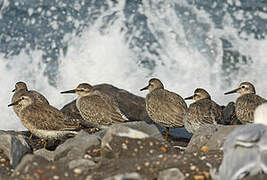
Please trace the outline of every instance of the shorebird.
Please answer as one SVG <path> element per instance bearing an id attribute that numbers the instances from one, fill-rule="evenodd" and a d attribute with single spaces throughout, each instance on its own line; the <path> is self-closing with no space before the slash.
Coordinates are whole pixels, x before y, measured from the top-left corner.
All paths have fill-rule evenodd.
<path id="1" fill-rule="evenodd" d="M 222 119 L 222 107 L 217 104 L 213 101 L 212 101 L 210 96 L 208 92 L 205 90 L 201 88 L 197 88 L 192 96 L 185 98 L 185 100 L 189 100 L 191 99 L 195 100 L 195 102 L 189 105 L 189 108 L 185 116 L 184 121 L 184 125 L 187 131 L 191 133 L 195 133 L 199 128 L 207 125 L 208 124 L 217 124 L 218 121 Z"/>
<path id="2" fill-rule="evenodd" d="M 15 85 L 15 89 L 11 92 L 14 92 L 14 94 L 11 101 L 13 103 L 17 101 L 22 95 L 26 93 L 33 97 L 35 101 L 37 101 L 41 103 L 44 103 L 49 104 L 48 100 L 41 94 L 39 92 L 32 90 L 28 90 L 27 86 L 25 82 L 17 82 Z M 21 105 L 18 104 L 18 105 L 13 106 L 13 109 L 15 113 L 19 116 L 19 112 L 21 109 Z"/>
<path id="3" fill-rule="evenodd" d="M 249 124 L 241 126 L 236 127 L 227 137 L 224 143 L 223 148 L 224 153 L 222 162 L 219 168 L 218 174 L 214 168 L 211 172 L 212 179 L 217 180 L 235 180 L 242 179 L 246 176 L 252 176 L 261 173 L 267 174 L 267 163 L 266 159 L 267 145 L 267 103 L 263 103 L 257 107 L 254 113 L 254 124 Z"/>
<path id="4" fill-rule="evenodd" d="M 265 99 L 257 95 L 256 94 L 255 88 L 252 83 L 246 82 L 242 82 L 237 89 L 224 93 L 225 95 L 233 93 L 237 93 L 242 94 L 237 98 L 236 102 L 235 107 L 236 105 L 235 112 L 237 117 L 240 121 L 242 124 L 249 123 L 253 123 L 254 117 L 254 112 L 257 106 L 267 101 Z"/>
<path id="5" fill-rule="evenodd" d="M 185 102 L 181 96 L 173 92 L 164 89 L 164 87 L 162 83 L 159 79 L 153 78 L 149 80 L 149 85 L 143 88 L 139 91 L 147 90 L 148 88 L 149 92 L 146 96 L 146 109 L 149 116 L 152 120 L 153 121 L 166 128 L 166 137 L 165 135 L 166 140 L 168 140 L 168 136 L 169 128 L 182 127 L 183 125 L 183 119 L 185 114 L 187 110 L 187 106 Z"/>
<path id="6" fill-rule="evenodd" d="M 85 126 L 91 126 L 101 128 L 105 128 L 110 125 L 116 123 L 120 123 L 124 122 L 128 120 L 121 112 L 118 107 L 118 105 L 114 99 L 107 95 L 97 90 L 94 90 L 92 86 L 86 83 L 80 83 L 75 89 L 61 92 L 62 94 L 65 93 L 75 93 L 79 96 L 78 97 L 76 101 L 76 105 L 84 121 L 80 123 Z"/>
<path id="7" fill-rule="evenodd" d="M 54 107 L 48 104 L 42 103 L 36 101 L 34 96 L 27 94 L 23 94 L 18 100 L 13 103 L 9 104 L 8 107 L 11 106 L 21 105 L 21 109 L 19 113 L 19 117 L 23 125 L 33 134 L 42 139 L 48 140 L 55 139 L 68 134 L 77 134 L 75 130 L 78 126 L 77 124 L 73 124 L 73 122 L 69 121 L 63 113 Z M 46 147 L 47 141 L 45 145 Z"/>

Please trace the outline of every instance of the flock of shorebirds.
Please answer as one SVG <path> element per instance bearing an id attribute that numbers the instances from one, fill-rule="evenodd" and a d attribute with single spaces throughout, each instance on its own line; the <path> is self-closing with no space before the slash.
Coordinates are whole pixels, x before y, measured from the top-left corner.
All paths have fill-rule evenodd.
<path id="1" fill-rule="evenodd" d="M 14 111 L 20 119 L 23 125 L 33 134 L 45 140 L 54 139 L 67 134 L 77 134 L 76 131 L 81 124 L 87 127 L 105 128 L 114 123 L 122 123 L 128 120 L 126 116 L 120 111 L 118 104 L 115 99 L 95 89 L 90 85 L 86 83 L 79 84 L 75 89 L 61 92 L 62 94 L 69 93 L 76 93 L 78 96 L 76 105 L 83 119 L 83 122 L 74 121 L 70 120 L 60 111 L 51 105 L 45 97 L 37 91 L 29 90 L 24 82 L 17 82 L 13 91 L 12 103 L 7 106 L 13 106 Z M 145 100 L 147 112 L 152 121 L 166 128 L 166 137 L 167 141 L 169 128 L 181 127 L 184 126 L 188 132 L 195 133 L 201 127 L 211 124 L 217 124 L 222 117 L 222 107 L 212 100 L 208 92 L 201 88 L 197 88 L 192 96 L 184 98 L 173 92 L 166 90 L 160 79 L 152 78 L 147 86 L 140 90 L 149 90 Z M 253 123 L 255 108 L 267 100 L 257 95 L 253 84 L 246 82 L 242 82 L 237 89 L 230 91 L 224 94 L 239 93 L 240 95 L 235 102 L 235 114 L 242 124 Z M 187 107 L 185 100 L 191 100 L 195 101 Z"/>

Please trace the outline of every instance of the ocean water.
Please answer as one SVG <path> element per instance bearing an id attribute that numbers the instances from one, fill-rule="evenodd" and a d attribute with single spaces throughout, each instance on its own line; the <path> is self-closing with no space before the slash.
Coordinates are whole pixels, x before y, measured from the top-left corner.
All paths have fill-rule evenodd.
<path id="1" fill-rule="evenodd" d="M 76 98 L 75 95 L 60 95 L 60 91 L 74 88 L 81 82 L 87 82 L 91 84 L 109 83 L 144 97 L 146 93 L 138 90 L 145 86 L 151 77 L 157 77 L 161 79 L 167 89 L 178 93 L 183 97 L 191 95 L 196 87 L 201 87 L 209 91 L 213 99 L 221 105 L 225 105 L 230 101 L 234 101 L 238 95 L 223 96 L 223 92 L 236 88 L 241 81 L 251 81 L 255 86 L 258 94 L 267 98 L 267 83 L 266 79 L 267 69 L 267 42 L 266 38 L 267 28 L 267 1 L 234 0 L 171 0 L 71 0 L 67 1 L 53 0 L 41 0 L 37 2 L 33 0 L 0 0 L 0 96 L 0 129 L 7 129 L 24 130 L 23 126 L 11 108 L 7 107 L 11 100 L 13 87 L 17 81 L 25 81 L 30 89 L 34 89 L 44 94 L 52 105 L 58 108 Z"/>

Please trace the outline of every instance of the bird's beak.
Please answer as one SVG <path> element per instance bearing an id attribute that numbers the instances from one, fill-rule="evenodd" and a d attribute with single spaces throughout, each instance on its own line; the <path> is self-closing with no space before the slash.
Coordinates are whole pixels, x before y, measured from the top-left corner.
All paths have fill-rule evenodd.
<path id="1" fill-rule="evenodd" d="M 184 100 L 190 100 L 194 98 L 194 95 L 192 95 L 192 96 L 184 98 Z"/>
<path id="2" fill-rule="evenodd" d="M 19 103 L 20 99 L 16 101 L 15 102 L 8 105 L 8 107 L 16 105 L 20 104 Z"/>
<path id="3" fill-rule="evenodd" d="M 149 86 L 149 85 L 145 87 L 141 89 L 140 90 L 140 91 L 147 90 Z"/>
<path id="4" fill-rule="evenodd" d="M 76 90 L 74 89 L 72 90 L 71 90 L 60 92 L 61 94 L 70 93 L 76 93 Z"/>
<path id="5" fill-rule="evenodd" d="M 16 89 L 13 89 L 12 92 L 15 92 Z"/>
<path id="6" fill-rule="evenodd" d="M 238 89 L 235 89 L 231 91 L 224 93 L 224 95 L 232 94 L 233 93 L 237 93 L 237 91 L 241 88 L 236 88 Z"/>

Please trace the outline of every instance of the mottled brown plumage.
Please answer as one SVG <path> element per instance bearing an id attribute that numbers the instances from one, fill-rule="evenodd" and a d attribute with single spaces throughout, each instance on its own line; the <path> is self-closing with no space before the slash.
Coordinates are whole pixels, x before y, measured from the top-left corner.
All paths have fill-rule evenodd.
<path id="1" fill-rule="evenodd" d="M 102 128 L 104 128 L 112 124 L 117 123 L 121 123 L 127 121 L 127 119 L 121 112 L 118 107 L 118 105 L 115 100 L 110 97 L 107 95 L 97 90 L 94 90 L 92 86 L 86 83 L 80 83 L 76 89 L 62 92 L 60 93 L 74 93 L 78 94 L 78 98 L 76 102 L 76 105 L 84 121 L 82 123 L 83 125 L 88 126 L 92 126 Z"/>
<path id="2" fill-rule="evenodd" d="M 76 134 L 75 130 L 78 126 L 77 122 L 73 122 L 69 121 L 63 113 L 57 109 L 50 105 L 45 103 L 41 103 L 35 100 L 34 96 L 24 94 L 15 102 L 7 106 L 21 105 L 21 109 L 19 113 L 19 117 L 23 125 L 33 134 L 43 139 L 54 139 L 67 134 Z"/>
<path id="3" fill-rule="evenodd" d="M 233 93 L 237 93 L 242 94 L 237 98 L 236 102 L 235 107 L 236 105 L 235 111 L 237 118 L 244 124 L 249 123 L 253 123 L 254 119 L 254 112 L 256 108 L 256 107 L 265 102 L 267 100 L 257 95 L 256 94 L 255 88 L 252 83 L 246 82 L 242 82 L 237 89 L 235 89 L 226 93 L 225 94 L 225 95 Z"/>
<path id="4" fill-rule="evenodd" d="M 11 92 L 14 92 L 14 94 L 11 101 L 13 103 L 17 101 L 23 94 L 29 95 L 34 98 L 34 101 L 39 101 L 37 102 L 49 104 L 48 100 L 41 94 L 39 92 L 32 90 L 28 90 L 26 83 L 22 82 L 17 82 L 15 85 L 15 89 Z M 18 105 L 13 106 L 13 109 L 15 113 L 19 116 L 19 113 L 22 107 L 18 103 Z"/>
<path id="5" fill-rule="evenodd" d="M 187 109 L 187 106 L 182 97 L 175 93 L 164 89 L 164 87 L 160 80 L 155 78 L 153 78 L 149 80 L 149 85 L 141 90 L 149 89 L 149 92 L 146 97 L 146 109 L 148 114 L 152 120 L 162 126 L 167 128 L 166 135 L 166 139 L 168 139 L 168 128 L 182 127 L 183 125 L 183 119 Z"/>
<path id="6" fill-rule="evenodd" d="M 189 105 L 189 108 L 185 116 L 184 121 L 184 125 L 188 132 L 193 133 L 194 133 L 201 127 L 203 127 L 209 124 L 217 124 L 217 123 L 221 118 L 222 120 L 222 107 L 217 104 L 213 101 L 212 101 L 210 96 L 208 92 L 206 90 L 199 88 L 197 88 L 194 93 L 194 95 L 189 97 L 185 98 L 185 100 L 191 99 L 195 100 L 195 102 Z"/>

